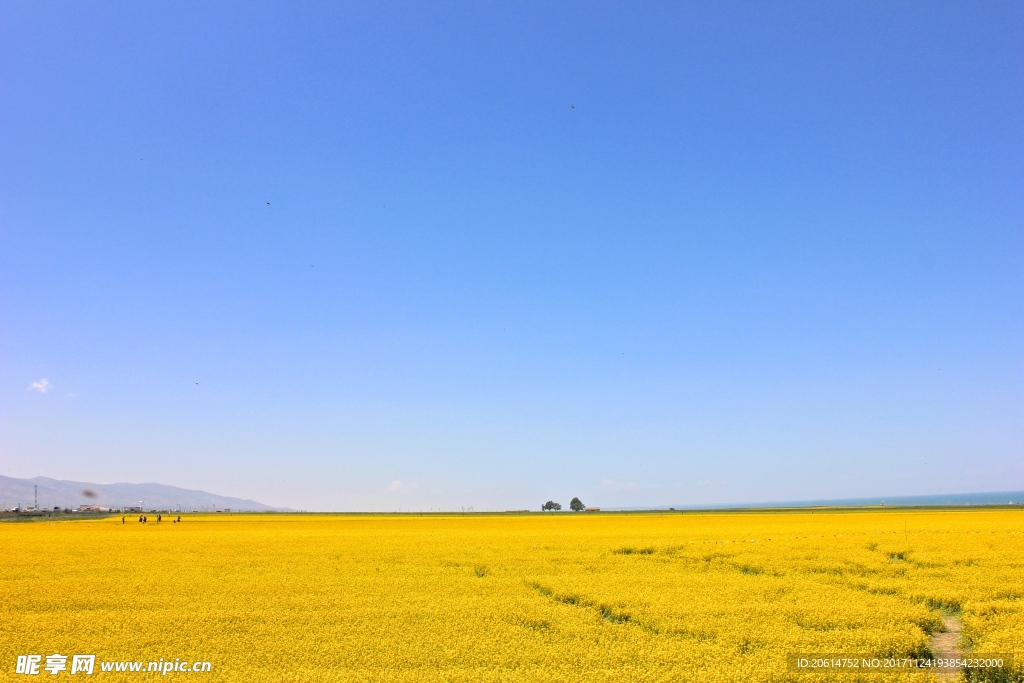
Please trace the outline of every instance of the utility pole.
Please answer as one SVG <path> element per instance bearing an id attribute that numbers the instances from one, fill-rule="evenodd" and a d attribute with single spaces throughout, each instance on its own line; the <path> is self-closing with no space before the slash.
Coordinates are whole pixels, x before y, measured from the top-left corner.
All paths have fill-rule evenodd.
<path id="1" fill-rule="evenodd" d="M 34 485 L 34 493 L 35 511 L 39 512 L 38 511 L 39 509 L 38 502 L 38 485 Z"/>

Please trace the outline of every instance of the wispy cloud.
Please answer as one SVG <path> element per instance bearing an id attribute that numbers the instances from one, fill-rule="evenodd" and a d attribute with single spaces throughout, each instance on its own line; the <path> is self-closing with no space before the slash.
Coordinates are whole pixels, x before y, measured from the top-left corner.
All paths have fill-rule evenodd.
<path id="1" fill-rule="evenodd" d="M 77 394 L 73 393 L 75 392 L 70 392 L 66 394 L 67 399 L 68 398 L 76 398 Z"/>
<path id="2" fill-rule="evenodd" d="M 605 479 L 600 482 L 598 487 L 600 490 L 610 492 L 626 492 L 636 490 L 640 488 L 640 484 L 633 482 L 621 482 L 609 479 Z"/>
<path id="3" fill-rule="evenodd" d="M 49 379 L 44 378 L 30 384 L 28 388 L 29 391 L 36 391 L 40 393 L 46 393 L 51 386 Z"/>
<path id="4" fill-rule="evenodd" d="M 387 486 L 386 490 L 389 492 L 406 492 L 410 491 L 416 487 L 415 483 L 411 484 L 407 484 L 400 480 L 395 480 Z"/>

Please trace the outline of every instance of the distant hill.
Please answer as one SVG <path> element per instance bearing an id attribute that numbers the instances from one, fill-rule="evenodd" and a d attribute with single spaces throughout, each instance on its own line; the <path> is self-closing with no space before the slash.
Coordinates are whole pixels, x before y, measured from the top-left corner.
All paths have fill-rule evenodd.
<path id="1" fill-rule="evenodd" d="M 0 501 L 5 508 L 28 507 L 34 504 L 34 487 L 38 485 L 38 500 L 41 509 L 64 508 L 76 508 L 81 505 L 88 504 L 111 508 L 120 508 L 142 504 L 147 509 L 217 510 L 264 511 L 281 510 L 256 501 L 223 496 L 197 490 L 191 490 L 155 483 L 134 484 L 130 483 L 100 484 L 59 480 L 43 477 L 24 479 L 0 476 Z"/>
<path id="2" fill-rule="evenodd" d="M 1024 491 L 990 492 L 891 496 L 855 498 L 765 502 L 744 502 L 720 504 L 679 504 L 669 509 L 684 510 L 697 510 L 771 508 L 830 507 L 892 506 L 924 507 L 933 506 L 964 506 L 1024 504 Z M 605 508 L 611 510 L 634 510 L 663 509 L 668 506 L 651 507 Z"/>

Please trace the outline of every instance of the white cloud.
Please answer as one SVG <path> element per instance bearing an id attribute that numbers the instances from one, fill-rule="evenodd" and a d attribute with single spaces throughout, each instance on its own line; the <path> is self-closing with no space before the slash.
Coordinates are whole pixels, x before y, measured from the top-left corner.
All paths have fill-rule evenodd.
<path id="1" fill-rule="evenodd" d="M 66 394 L 67 399 L 68 398 L 76 398 L 77 395 L 73 392 L 70 392 Z"/>
<path id="2" fill-rule="evenodd" d="M 399 480 L 395 480 L 388 485 L 386 489 L 389 492 L 406 492 L 410 491 L 416 487 L 416 484 L 407 484 Z"/>
<path id="3" fill-rule="evenodd" d="M 37 391 L 40 393 L 46 393 L 51 385 L 48 379 L 44 378 L 30 384 L 28 388 L 29 391 Z"/>
<path id="4" fill-rule="evenodd" d="M 610 492 L 624 492 L 636 490 L 640 488 L 640 484 L 633 482 L 621 482 L 609 479 L 603 479 L 598 486 L 599 490 Z"/>

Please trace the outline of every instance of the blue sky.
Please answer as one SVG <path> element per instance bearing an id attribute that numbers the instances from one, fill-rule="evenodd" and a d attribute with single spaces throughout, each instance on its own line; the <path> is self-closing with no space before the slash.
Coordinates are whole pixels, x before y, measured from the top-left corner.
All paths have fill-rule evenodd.
<path id="1" fill-rule="evenodd" d="M 88 3 L 7 2 L 0 15 L 0 474 L 99 481 L 154 481 L 306 509 L 534 509 L 550 498 L 612 507 L 1024 489 L 1024 7 L 1019 3 Z"/>

